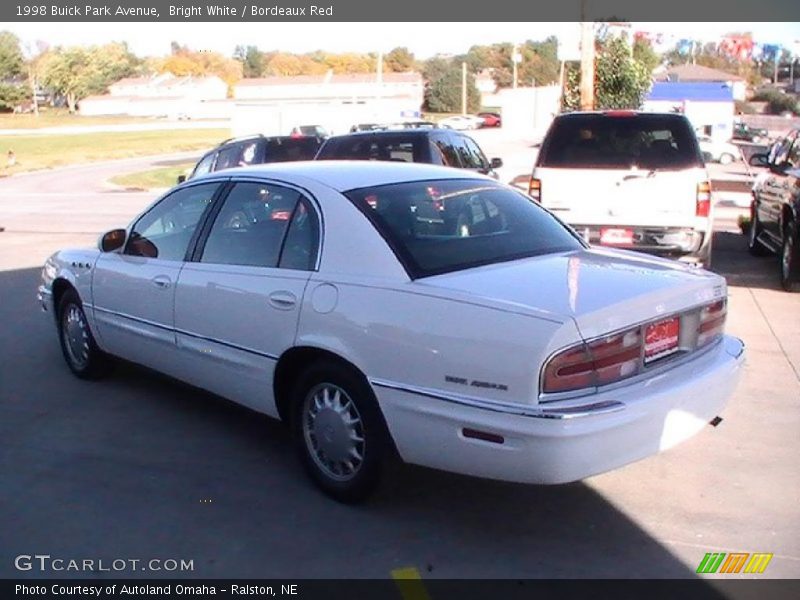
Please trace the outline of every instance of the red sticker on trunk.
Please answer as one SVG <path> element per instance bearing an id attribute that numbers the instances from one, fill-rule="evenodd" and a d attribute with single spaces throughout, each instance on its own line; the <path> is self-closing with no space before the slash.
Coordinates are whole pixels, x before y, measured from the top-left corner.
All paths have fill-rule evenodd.
<path id="1" fill-rule="evenodd" d="M 680 330 L 680 317 L 674 317 L 669 319 L 647 325 L 645 332 L 645 349 L 644 362 L 647 363 L 653 361 L 671 354 L 678 350 L 678 342 Z"/>

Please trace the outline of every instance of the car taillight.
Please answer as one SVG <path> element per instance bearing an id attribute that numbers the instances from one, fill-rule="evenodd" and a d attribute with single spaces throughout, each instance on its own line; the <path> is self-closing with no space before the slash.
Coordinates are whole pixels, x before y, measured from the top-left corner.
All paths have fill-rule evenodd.
<path id="1" fill-rule="evenodd" d="M 541 180 L 537 178 L 532 177 L 530 180 L 528 193 L 535 201 L 541 203 Z"/>
<path id="2" fill-rule="evenodd" d="M 725 300 L 721 300 L 710 305 L 705 306 L 701 311 L 700 320 L 697 331 L 698 334 L 697 347 L 701 347 L 719 338 L 723 334 L 727 310 Z"/>
<path id="3" fill-rule="evenodd" d="M 711 203 L 711 185 L 709 181 L 703 181 L 697 185 L 696 198 L 696 217 L 708 217 L 710 213 Z"/>
<path id="4" fill-rule="evenodd" d="M 542 389 L 543 393 L 551 393 L 571 391 L 610 384 L 638 373 L 641 365 L 641 356 L 642 346 L 641 329 L 638 327 L 621 333 L 611 335 L 587 344 L 581 344 L 563 351 L 551 358 L 544 370 Z"/>

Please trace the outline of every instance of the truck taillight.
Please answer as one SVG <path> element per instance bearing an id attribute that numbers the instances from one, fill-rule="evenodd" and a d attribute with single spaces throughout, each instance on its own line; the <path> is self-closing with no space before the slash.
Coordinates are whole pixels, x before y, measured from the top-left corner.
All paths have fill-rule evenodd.
<path id="1" fill-rule="evenodd" d="M 642 340 L 640 327 L 628 331 L 612 335 L 590 343 L 571 347 L 553 356 L 545 367 L 543 376 L 542 393 L 553 393 L 571 391 L 610 384 L 638 373 L 641 363 Z"/>
<path id="2" fill-rule="evenodd" d="M 726 317 L 727 309 L 725 300 L 721 300 L 712 304 L 705 306 L 701 311 L 700 320 L 697 331 L 698 333 L 697 347 L 702 347 L 715 340 L 723 334 Z"/>
<path id="3" fill-rule="evenodd" d="M 696 216 L 701 217 L 708 217 L 710 213 L 711 203 L 711 185 L 709 181 L 703 181 L 697 185 L 696 198 Z"/>
<path id="4" fill-rule="evenodd" d="M 530 180 L 528 193 L 535 201 L 541 203 L 541 180 L 537 178 L 532 177 Z"/>

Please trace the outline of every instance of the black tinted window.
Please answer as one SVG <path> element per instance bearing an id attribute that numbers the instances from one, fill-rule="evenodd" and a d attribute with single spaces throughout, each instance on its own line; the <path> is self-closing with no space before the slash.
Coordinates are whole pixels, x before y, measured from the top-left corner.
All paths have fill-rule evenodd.
<path id="1" fill-rule="evenodd" d="M 559 118 L 553 123 L 541 150 L 538 166 L 576 168 L 587 167 L 628 169 L 635 166 L 641 168 L 675 169 L 703 165 L 695 136 L 687 120 L 681 116 L 636 114 L 628 116 L 598 115 L 578 115 Z"/>
<path id="2" fill-rule="evenodd" d="M 243 152 L 245 148 L 253 145 L 253 143 L 249 144 L 244 144 L 238 143 L 236 144 L 232 144 L 223 148 L 219 151 L 217 160 L 214 169 L 216 171 L 241 166 L 242 162 Z"/>
<path id="3" fill-rule="evenodd" d="M 209 183 L 189 187 L 178 190 L 163 199 L 137 221 L 133 227 L 124 254 L 178 261 L 184 260 L 189 243 L 200 220 L 210 204 L 219 184 Z"/>
<path id="4" fill-rule="evenodd" d="M 267 138 L 265 145 L 265 155 L 263 159 L 265 163 L 311 160 L 315 157 L 321 141 L 315 137 L 304 137 L 302 138 Z"/>
<path id="5" fill-rule="evenodd" d="M 319 227 L 316 213 L 306 199 L 301 199 L 300 203 L 296 206 L 282 250 L 279 265 L 282 268 L 301 270 L 313 270 L 316 262 L 319 243 Z"/>
<path id="6" fill-rule="evenodd" d="M 491 182 L 468 180 L 445 180 L 404 183 L 354 190 L 346 194 L 372 221 L 416 277 L 463 269 L 474 266 L 548 253 L 582 248 L 581 243 L 555 218 L 522 194 Z"/>
<path id="7" fill-rule="evenodd" d="M 440 138 L 436 138 L 433 143 L 435 147 L 438 151 L 441 157 L 442 163 L 444 165 L 456 168 L 460 168 L 461 164 L 459 160 L 458 154 L 451 141 L 448 137 L 442 137 Z"/>
<path id="8" fill-rule="evenodd" d="M 394 136 L 362 136 L 358 135 L 329 139 L 322 147 L 317 157 L 318 160 L 375 160 L 409 162 L 427 162 L 424 149 L 427 144 L 427 139 L 417 136 L 412 137 Z"/>

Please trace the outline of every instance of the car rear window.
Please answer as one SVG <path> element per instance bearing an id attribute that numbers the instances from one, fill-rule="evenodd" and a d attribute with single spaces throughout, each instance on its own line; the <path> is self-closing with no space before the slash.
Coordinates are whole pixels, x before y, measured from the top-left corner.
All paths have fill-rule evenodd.
<path id="1" fill-rule="evenodd" d="M 426 138 L 419 136 L 406 136 L 398 135 L 386 136 L 357 135 L 328 139 L 320 149 L 317 160 L 375 160 L 405 162 L 426 162 L 424 156 L 424 148 L 428 142 Z"/>
<path id="2" fill-rule="evenodd" d="M 315 137 L 291 137 L 287 138 L 272 138 L 266 140 L 264 163 L 310 160 L 314 159 L 320 145 L 320 140 Z"/>
<path id="3" fill-rule="evenodd" d="M 561 222 L 521 193 L 489 181 L 479 180 L 442 180 L 433 181 L 407 182 L 353 190 L 345 194 L 371 221 L 394 251 L 412 277 L 416 278 L 544 254 L 579 249 L 585 247 Z"/>
<path id="4" fill-rule="evenodd" d="M 572 115 L 556 119 L 553 123 L 542 146 L 538 162 L 540 167 L 581 168 L 611 168 L 628 169 L 634 167 L 650 169 L 680 169 L 703 165 L 702 157 L 692 127 L 684 116 L 635 114 L 621 116 L 597 114 L 585 115 Z"/>

